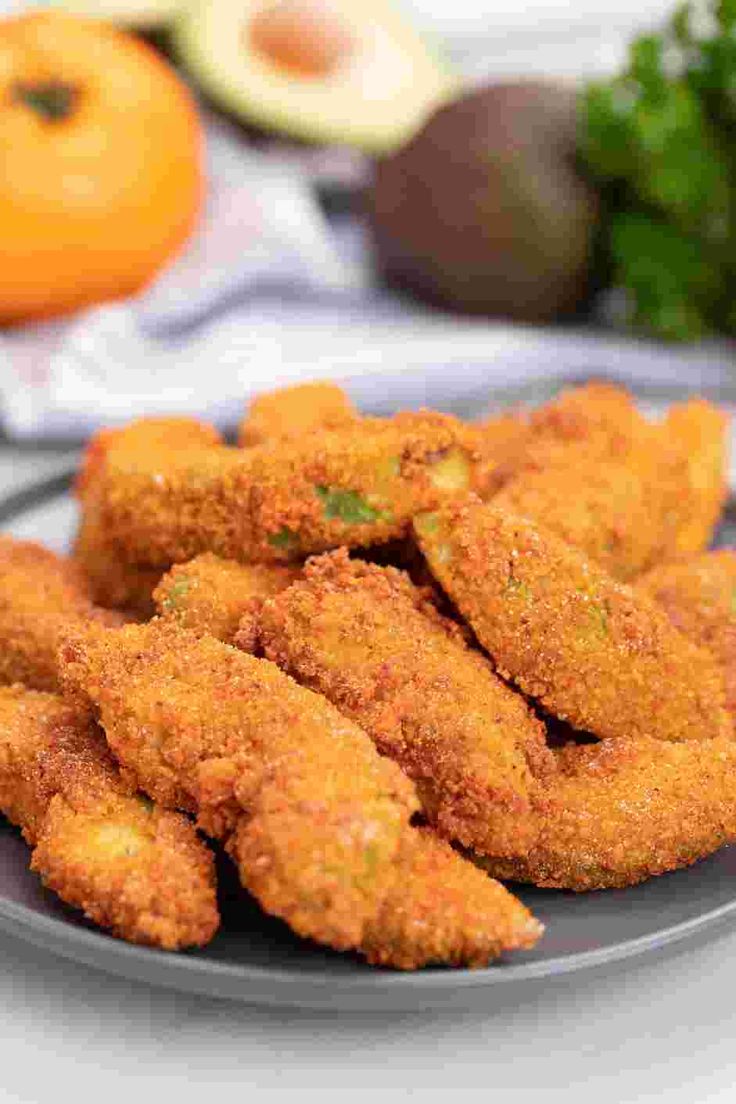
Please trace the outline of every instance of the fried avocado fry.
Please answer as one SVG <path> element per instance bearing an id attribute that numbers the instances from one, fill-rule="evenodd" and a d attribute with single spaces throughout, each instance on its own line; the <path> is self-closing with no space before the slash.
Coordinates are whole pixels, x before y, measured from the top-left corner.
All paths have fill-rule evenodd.
<path id="1" fill-rule="evenodd" d="M 342 388 L 331 382 L 314 381 L 279 389 L 256 397 L 250 404 L 246 415 L 239 427 L 238 442 L 241 447 L 250 447 L 299 437 L 312 431 L 343 428 L 358 420 L 358 412 Z"/>
<path id="2" fill-rule="evenodd" d="M 72 558 L 82 574 L 95 603 L 104 608 L 118 611 L 133 619 L 146 620 L 155 614 L 153 593 L 162 576 L 162 569 L 128 563 L 121 555 L 115 544 L 110 538 L 99 512 L 90 503 L 85 505 L 74 542 Z"/>
<path id="3" fill-rule="evenodd" d="M 484 453 L 489 463 L 486 486 L 482 489 L 483 497 L 490 497 L 522 473 L 540 472 L 556 464 L 569 464 L 571 456 L 580 455 L 603 462 L 615 457 L 630 446 L 646 424 L 626 389 L 607 383 L 594 381 L 589 383 L 563 390 L 550 402 L 531 410 L 523 406 L 509 412 L 500 412 L 480 422 Z"/>
<path id="4" fill-rule="evenodd" d="M 179 813 L 162 810 L 132 793 L 122 781 L 102 735 L 85 708 L 54 695 L 13 687 L 0 688 L 0 808 L 20 829 L 33 850 L 31 867 L 47 886 L 68 903 L 84 911 L 87 917 L 125 940 L 171 949 L 208 943 L 218 926 L 213 859 L 188 820 Z"/>
<path id="5" fill-rule="evenodd" d="M 418 805 L 413 785 L 393 762 L 379 755 L 367 735 L 323 698 L 299 686 L 269 661 L 253 658 L 208 636 L 199 637 L 175 624 L 155 621 L 146 626 L 128 626 L 116 632 L 93 631 L 66 647 L 66 678 L 75 692 L 85 694 L 96 708 L 110 744 L 129 777 L 161 803 L 196 811 L 201 828 L 223 840 L 237 863 L 242 880 L 265 910 L 287 921 L 297 933 L 339 949 L 357 948 L 371 961 L 408 969 L 433 961 L 482 964 L 503 951 L 533 944 L 542 930 L 524 907 L 492 881 L 483 887 L 465 861 L 409 826 Z"/>
<path id="6" fill-rule="evenodd" d="M 0 534 L 0 684 L 21 683 L 39 690 L 58 690 L 57 649 L 66 632 L 89 621 L 96 621 L 113 625 L 118 624 L 120 619 L 114 614 L 97 609 L 92 602 L 85 578 L 73 563 L 32 542 L 20 541 Z"/>
<path id="7" fill-rule="evenodd" d="M 684 403 L 672 406 L 666 416 L 663 429 L 665 434 L 676 443 L 687 462 L 687 476 L 682 494 L 682 502 L 677 516 L 679 522 L 674 553 L 683 555 L 701 552 L 710 544 L 727 496 L 728 442 L 729 418 L 725 411 L 701 399 L 694 399 Z"/>
<path id="8" fill-rule="evenodd" d="M 505 950 L 530 948 L 538 941 L 543 929 L 500 882 L 492 879 L 464 859 L 445 842 L 426 829 L 404 831 L 394 863 L 391 889 L 366 926 L 364 934 L 364 953 L 370 963 L 411 970 L 427 963 L 453 964 L 480 967 Z M 479 879 L 470 874 L 482 874 Z"/>
<path id="9" fill-rule="evenodd" d="M 237 632 L 244 650 L 252 651 L 255 640 L 256 619 L 265 599 L 282 591 L 300 576 L 301 569 L 284 565 L 262 564 L 240 564 L 234 561 L 221 559 L 210 553 L 204 553 L 187 563 L 173 567 L 163 578 L 154 593 L 154 599 L 161 617 L 177 621 L 182 626 L 199 634 L 208 634 L 231 644 Z"/>
<path id="10" fill-rule="evenodd" d="M 630 886 L 665 872 L 691 864 L 736 839 L 736 741 L 720 738 L 697 742 L 667 743 L 644 736 L 586 745 L 569 744 L 555 753 L 560 770 L 549 789 L 549 807 L 537 819 L 538 841 L 524 858 L 478 858 L 479 863 L 496 876 L 548 887 L 583 891 Z"/>
<path id="11" fill-rule="evenodd" d="M 214 426 L 188 417 L 150 417 L 132 421 L 121 428 L 108 428 L 98 431 L 91 439 L 85 451 L 75 483 L 75 494 L 82 503 L 94 492 L 99 479 L 104 473 L 108 453 L 123 444 L 129 455 L 186 450 L 193 447 L 208 447 L 220 445 L 223 441 Z"/>
<path id="12" fill-rule="evenodd" d="M 434 573 L 492 657 L 498 670 L 560 719 L 600 737 L 652 736 L 662 740 L 701 740 L 731 734 L 732 723 L 726 710 L 723 674 L 711 655 L 682 636 L 671 624 L 665 613 L 649 598 L 616 581 L 577 550 L 530 521 L 471 497 L 414 520 L 420 543 Z"/>
<path id="13" fill-rule="evenodd" d="M 101 512 L 107 532 L 129 562 L 166 568 L 207 551 L 244 562 L 273 562 L 294 560 L 309 553 L 340 545 L 356 546 L 382 542 L 404 534 L 415 511 L 435 506 L 460 489 L 473 486 L 478 431 L 447 415 L 426 412 L 401 414 L 389 419 L 361 419 L 359 434 L 350 428 L 313 435 L 305 440 L 245 450 L 216 447 L 141 449 L 137 440 L 122 431 L 106 449 L 99 480 Z"/>
<path id="14" fill-rule="evenodd" d="M 553 757 L 545 745 L 544 730 L 522 698 L 497 679 L 485 657 L 467 646 L 455 625 L 441 616 L 427 596 L 400 571 L 349 559 L 345 549 L 309 561 L 304 579 L 265 603 L 261 614 L 259 638 L 267 656 L 304 685 L 323 694 L 370 735 L 381 753 L 396 761 L 416 781 L 425 814 L 443 836 L 483 851 L 522 855 L 529 844 L 522 830 L 540 779 L 553 767 Z"/>
<path id="15" fill-rule="evenodd" d="M 586 406 L 584 394 L 541 413 L 525 462 L 494 498 L 494 503 L 510 512 L 532 518 L 583 551 L 617 578 L 628 581 L 660 561 L 683 551 L 704 547 L 711 535 L 723 501 L 725 482 L 725 419 L 721 412 L 702 400 L 674 407 L 663 425 L 648 424 L 633 407 L 609 410 L 619 402 L 603 403 L 600 396 L 588 394 L 590 419 L 580 418 L 580 408 Z M 609 420 L 594 417 L 602 409 L 611 415 Z"/>
<path id="16" fill-rule="evenodd" d="M 726 705 L 732 714 L 736 713 L 736 550 L 723 549 L 689 557 L 658 567 L 637 581 L 637 589 L 649 594 L 665 611 L 676 628 L 696 643 L 711 652 L 723 669 L 726 683 Z"/>
<path id="17" fill-rule="evenodd" d="M 564 389 L 551 401 L 532 411 L 529 417 L 529 437 L 526 443 L 525 455 L 521 458 L 525 464 L 542 467 L 553 461 L 555 454 L 576 443 L 584 445 L 591 451 L 596 451 L 601 458 L 613 457 L 625 450 L 640 434 L 647 423 L 637 408 L 632 396 L 625 388 L 602 381 L 592 381 L 580 386 Z"/>
<path id="18" fill-rule="evenodd" d="M 567 457 L 571 445 L 584 446 L 586 452 L 612 458 L 630 443 L 645 423 L 628 392 L 623 388 L 605 382 L 593 381 L 583 385 L 565 389 L 549 402 L 533 410 L 522 406 L 514 410 L 495 413 L 479 423 L 483 438 L 485 454 L 496 461 L 496 468 L 490 472 L 488 491 L 492 494 L 522 470 L 543 470 L 560 457 Z"/>
<path id="19" fill-rule="evenodd" d="M 105 473 L 107 450 L 124 442 L 127 449 L 152 457 L 162 450 L 167 452 L 220 445 L 221 439 L 214 427 L 188 418 L 153 418 L 132 423 L 123 429 L 108 429 L 98 432 L 87 447 L 75 485 L 75 492 L 81 507 L 81 517 L 73 552 L 74 560 L 84 574 L 93 600 L 102 607 L 120 610 L 133 617 L 144 620 L 152 616 L 155 610 L 153 591 L 160 581 L 163 570 L 161 566 L 153 568 L 129 561 L 117 545 L 102 515 L 100 500 L 101 477 Z"/>

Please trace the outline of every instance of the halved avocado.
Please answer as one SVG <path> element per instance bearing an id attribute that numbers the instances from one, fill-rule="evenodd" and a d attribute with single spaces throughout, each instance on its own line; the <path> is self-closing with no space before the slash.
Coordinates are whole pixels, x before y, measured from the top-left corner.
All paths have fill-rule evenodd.
<path id="1" fill-rule="evenodd" d="M 378 163 L 367 203 L 377 268 L 390 284 L 434 305 L 465 313 L 504 316 L 531 322 L 546 321 L 575 312 L 587 296 L 598 213 L 598 196 L 577 168 L 578 96 L 575 86 L 535 81 L 512 81 L 480 87 L 438 110 L 406 146 Z"/>
<path id="2" fill-rule="evenodd" d="M 212 99 L 247 123 L 309 142 L 353 146 L 370 151 L 385 152 L 402 145 L 422 124 L 430 112 L 455 91 L 456 80 L 389 0 L 199 0 L 183 10 L 174 31 L 178 54 Z"/>
<path id="3" fill-rule="evenodd" d="M 140 29 L 152 29 L 162 27 L 171 21 L 182 6 L 182 0 L 46 0 L 47 4 L 70 13 L 95 18 L 123 26 Z"/>

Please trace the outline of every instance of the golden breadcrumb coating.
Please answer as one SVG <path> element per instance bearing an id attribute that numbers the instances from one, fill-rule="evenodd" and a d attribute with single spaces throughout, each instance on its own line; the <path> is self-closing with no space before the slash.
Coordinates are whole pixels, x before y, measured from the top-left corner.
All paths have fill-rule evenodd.
<path id="1" fill-rule="evenodd" d="M 476 489 L 484 498 L 492 496 L 512 477 L 525 459 L 531 438 L 531 428 L 528 416 L 523 409 L 498 412 L 474 423 L 478 428 L 481 439 L 480 447 L 482 458 L 479 463 L 480 475 Z"/>
<path id="2" fill-rule="evenodd" d="M 58 672 L 56 654 L 61 641 L 69 630 L 93 620 L 112 625 L 120 623 L 118 617 L 93 605 L 85 578 L 73 563 L 32 542 L 21 541 L 0 534 L 0 684 L 19 682 L 36 689 L 58 690 Z"/>
<path id="3" fill-rule="evenodd" d="M 344 428 L 357 421 L 359 414 L 343 389 L 333 382 L 312 381 L 278 389 L 258 396 L 251 401 L 246 415 L 239 427 L 238 442 L 241 447 L 249 447 L 296 438 L 316 430 Z"/>
<path id="4" fill-rule="evenodd" d="M 687 475 L 682 491 L 682 501 L 678 516 L 679 523 L 675 553 L 690 554 L 703 551 L 710 543 L 727 497 L 728 450 L 730 418 L 723 409 L 701 399 L 694 399 L 684 403 L 673 405 L 666 414 L 663 429 L 667 436 L 676 442 L 687 461 Z"/>
<path id="5" fill-rule="evenodd" d="M 569 744 L 555 753 L 560 770 L 549 790 L 549 808 L 537 817 L 538 841 L 522 858 L 477 858 L 495 876 L 533 883 L 540 886 L 583 891 L 627 886 L 691 863 L 736 840 L 736 741 L 719 738 L 697 742 L 667 743 L 642 736 L 588 745 Z"/>
<path id="6" fill-rule="evenodd" d="M 93 600 L 102 607 L 121 610 L 136 618 L 144 620 L 152 616 L 155 610 L 153 592 L 160 580 L 163 570 L 161 566 L 153 568 L 130 561 L 118 546 L 102 515 L 100 507 L 100 477 L 104 472 L 108 449 L 122 439 L 131 451 L 154 452 L 163 448 L 181 452 L 193 447 L 219 446 L 221 439 L 214 427 L 189 418 L 151 418 L 133 423 L 123 429 L 107 429 L 99 431 L 91 440 L 85 452 L 75 486 L 75 492 L 80 503 L 81 515 L 73 552 L 74 560 L 84 574 Z"/>
<path id="7" fill-rule="evenodd" d="M 321 697 L 297 685 L 270 662 L 247 655 L 208 636 L 199 637 L 173 623 L 155 621 L 145 626 L 128 626 L 116 632 L 93 631 L 66 647 L 66 677 L 74 691 L 86 694 L 97 710 L 111 746 L 128 774 L 157 801 L 197 811 L 199 825 L 227 843 L 245 885 L 267 911 L 287 921 L 297 933 L 341 949 L 361 949 L 373 960 L 404 968 L 438 960 L 486 962 L 502 950 L 533 944 L 542 930 L 520 903 L 490 882 L 484 895 L 460 856 L 448 857 L 448 912 L 436 876 L 433 907 L 428 906 L 417 883 L 412 896 L 422 904 L 418 915 L 401 920 L 406 934 L 384 945 L 375 922 L 393 894 L 405 903 L 403 882 L 421 881 L 426 852 L 435 848 L 408 823 L 418 804 L 413 785 L 393 762 L 378 755 L 368 735 Z M 464 878 L 474 906 L 464 913 L 456 902 Z M 414 845 L 417 861 L 408 862 Z"/>
<path id="8" fill-rule="evenodd" d="M 529 416 L 530 437 L 527 442 L 525 462 L 540 466 L 550 462 L 555 452 L 572 443 L 581 443 L 597 451 L 601 457 L 614 457 L 626 448 L 641 432 L 646 421 L 639 412 L 631 394 L 623 387 L 603 381 L 594 380 L 581 385 L 564 389 L 549 402 L 532 411 Z"/>
<path id="9" fill-rule="evenodd" d="M 385 567 L 394 567 L 405 572 L 415 585 L 431 592 L 434 600 L 439 605 L 448 605 L 444 594 L 438 587 L 412 534 L 409 534 L 404 538 L 378 545 L 350 550 L 352 556 Z"/>
<path id="10" fill-rule="evenodd" d="M 611 403 L 600 402 L 606 396 L 587 388 L 538 413 L 524 463 L 493 499 L 499 507 L 539 522 L 587 554 L 624 582 L 683 549 L 704 547 L 711 535 L 722 505 L 725 483 L 725 416 L 702 399 L 672 409 L 663 425 L 650 424 L 615 394 Z M 605 413 L 611 416 L 597 421 L 595 413 Z"/>
<path id="11" fill-rule="evenodd" d="M 377 912 L 367 924 L 363 939 L 363 952 L 369 962 L 376 965 L 412 969 L 431 963 L 461 966 L 482 967 L 508 949 L 529 949 L 537 942 L 543 929 L 529 914 L 520 913 L 518 900 L 512 897 L 506 888 L 467 862 L 458 862 L 459 854 L 427 828 L 405 831 L 394 864 L 394 881 Z"/>
<path id="12" fill-rule="evenodd" d="M 528 844 L 522 830 L 536 778 L 552 768 L 553 760 L 544 740 L 544 729 L 520 696 L 498 680 L 484 656 L 468 647 L 454 624 L 442 617 L 424 592 L 416 588 L 401 571 L 349 559 L 345 549 L 309 561 L 305 578 L 263 605 L 259 636 L 266 655 L 304 685 L 323 694 L 370 735 L 381 753 L 395 760 L 416 781 L 425 812 L 440 834 L 481 850 L 522 853 Z"/>
<path id="13" fill-rule="evenodd" d="M 189 821 L 180 814 L 160 809 L 131 792 L 121 779 L 103 737 L 85 708 L 52 695 L 15 686 L 0 689 L 0 808 L 22 831 L 33 850 L 31 867 L 64 901 L 84 911 L 88 918 L 123 939 L 171 950 L 209 942 L 218 926 L 213 858 Z"/>
<path id="14" fill-rule="evenodd" d="M 723 674 L 711 655 L 682 636 L 652 599 L 615 580 L 576 549 L 530 521 L 469 496 L 435 513 L 415 519 L 415 526 L 431 568 L 492 657 L 499 672 L 543 704 L 550 713 L 600 737 L 652 736 L 664 740 L 701 740 L 732 733 L 732 723 L 726 710 Z"/>
<path id="15" fill-rule="evenodd" d="M 474 486 L 474 462 L 477 455 L 478 431 L 447 415 L 428 412 L 400 414 L 391 419 L 361 419 L 359 433 L 352 428 L 326 431 L 306 439 L 246 450 L 191 445 L 188 449 L 142 448 L 135 434 L 129 439 L 123 430 L 106 449 L 100 475 L 95 475 L 102 518 L 108 533 L 129 562 L 167 568 L 174 562 L 183 562 L 204 551 L 245 562 L 273 562 L 294 560 L 309 553 L 340 545 L 358 546 L 385 541 L 404 534 L 414 511 L 434 507 L 459 489 Z"/>
<path id="16" fill-rule="evenodd" d="M 712 653 L 724 671 L 726 686 L 726 705 L 732 714 L 736 713 L 736 550 L 722 549 L 688 557 L 656 568 L 636 582 L 637 588 L 649 594 L 665 611 L 676 628 L 695 642 Z"/>
<path id="17" fill-rule="evenodd" d="M 628 391 L 618 386 L 595 380 L 581 385 L 563 389 L 551 400 L 535 408 L 523 405 L 487 418 L 479 423 L 483 436 L 485 454 L 489 460 L 488 480 L 482 496 L 488 498 L 520 473 L 539 471 L 569 458 L 571 452 L 602 459 L 614 458 L 629 447 L 646 424 Z"/>
<path id="18" fill-rule="evenodd" d="M 652 471 L 620 461 L 608 460 L 603 464 L 595 451 L 590 453 L 578 446 L 568 446 L 564 460 L 558 457 L 555 463 L 540 470 L 525 470 L 508 483 L 493 500 L 501 509 L 533 519 L 581 550 L 617 577 L 626 580 L 643 570 L 657 553 L 655 545 L 658 541 L 656 515 L 652 517 L 650 497 L 647 492 Z"/>
<path id="19" fill-rule="evenodd" d="M 632 397 L 624 388 L 608 383 L 594 380 L 585 384 L 564 389 L 550 401 L 536 408 L 521 407 L 486 419 L 480 423 L 484 441 L 484 451 L 491 462 L 484 497 L 489 497 L 521 472 L 540 471 L 569 457 L 571 449 L 591 458 L 615 458 L 636 438 L 645 422 L 635 405 Z"/>
<path id="20" fill-rule="evenodd" d="M 162 569 L 128 563 L 110 537 L 100 515 L 90 500 L 85 503 L 74 542 L 72 554 L 72 560 L 83 575 L 87 586 L 96 604 L 107 609 L 120 611 L 126 616 L 139 620 L 146 620 L 155 614 L 153 593 L 162 576 Z"/>
<path id="21" fill-rule="evenodd" d="M 214 426 L 188 417 L 150 417 L 131 421 L 122 427 L 99 430 L 90 440 L 86 448 L 75 484 L 75 495 L 84 502 L 104 471 L 108 452 L 124 442 L 130 456 L 138 452 L 165 450 L 182 451 L 195 446 L 205 447 L 216 446 L 222 443 L 222 438 Z"/>
<path id="22" fill-rule="evenodd" d="M 211 553 L 204 553 L 187 563 L 175 566 L 162 579 L 153 596 L 158 610 L 162 617 L 176 621 L 183 627 L 201 634 L 208 634 L 231 644 L 238 630 L 244 650 L 251 651 L 254 645 L 256 619 L 264 600 L 288 587 L 302 573 L 299 568 L 284 565 L 264 564 L 243 564 L 220 558 Z"/>

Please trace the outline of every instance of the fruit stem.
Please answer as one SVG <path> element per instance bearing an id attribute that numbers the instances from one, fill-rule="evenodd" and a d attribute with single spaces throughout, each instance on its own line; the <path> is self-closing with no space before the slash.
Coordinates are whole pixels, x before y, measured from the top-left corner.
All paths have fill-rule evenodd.
<path id="1" fill-rule="evenodd" d="M 76 108 L 79 97 L 79 89 L 74 85 L 58 80 L 52 79 L 38 82 L 16 82 L 13 88 L 13 97 L 15 101 L 28 107 L 38 114 L 43 121 L 53 123 L 62 121 L 68 118 Z"/>

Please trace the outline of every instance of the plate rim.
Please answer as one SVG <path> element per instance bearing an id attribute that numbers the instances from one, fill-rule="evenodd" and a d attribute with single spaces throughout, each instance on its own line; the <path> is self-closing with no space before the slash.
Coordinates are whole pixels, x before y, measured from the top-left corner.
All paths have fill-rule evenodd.
<path id="1" fill-rule="evenodd" d="M 209 984 L 191 989 L 185 983 L 184 975 L 213 981 L 217 978 L 241 984 L 256 983 L 276 984 L 280 989 L 301 989 L 297 1003 L 306 1004 L 305 998 L 338 991 L 340 996 L 385 995 L 393 990 L 438 991 L 481 988 L 514 982 L 533 981 L 615 963 L 647 952 L 664 948 L 714 926 L 736 912 L 736 894 L 732 900 L 680 923 L 606 947 L 529 962 L 503 962 L 484 968 L 432 968 L 403 972 L 379 968 L 353 975 L 327 975 L 297 974 L 286 967 L 249 964 L 225 963 L 206 957 L 206 952 L 169 952 L 126 942 L 106 933 L 38 912 L 21 903 L 0 897 L 0 929 L 24 941 L 66 957 L 123 976 L 132 974 L 125 968 L 132 962 L 157 968 L 158 976 L 150 978 L 150 983 L 246 1001 L 256 999 L 261 1004 L 265 997 L 215 990 Z M 294 1003 L 282 1000 L 276 992 L 273 1003 Z M 113 959 L 113 964 L 101 963 L 101 957 Z M 72 943 L 67 955 L 60 947 Z M 45 935 L 51 937 L 53 947 L 43 940 Z"/>
<path id="2" fill-rule="evenodd" d="M 540 961 L 504 960 L 481 969 L 432 967 L 406 972 L 379 968 L 343 975 L 300 973 L 282 965 L 240 964 L 210 958 L 203 952 L 168 952 L 122 941 L 102 930 L 95 930 L 53 915 L 45 915 L 24 904 L 0 896 L 0 930 L 57 955 L 115 975 L 186 992 L 260 1005 L 335 1008 L 358 1010 L 385 1007 L 385 1000 L 392 999 L 392 1008 L 413 1007 L 437 997 L 476 991 L 512 983 L 532 982 L 608 965 L 672 945 L 718 924 L 736 913 L 736 885 L 732 899 L 700 914 L 655 931 L 603 947 L 547 958 Z M 68 498 L 75 472 L 67 464 L 57 473 L 31 481 L 16 491 L 0 495 L 0 526 L 48 503 Z M 675 877 L 684 871 L 670 871 L 661 877 Z M 401 993 L 409 1004 L 395 1003 Z"/>

